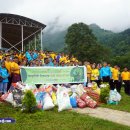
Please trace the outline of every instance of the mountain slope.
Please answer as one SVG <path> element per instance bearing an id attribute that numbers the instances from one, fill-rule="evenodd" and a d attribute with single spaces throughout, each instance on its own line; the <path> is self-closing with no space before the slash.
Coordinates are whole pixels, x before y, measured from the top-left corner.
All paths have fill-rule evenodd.
<path id="1" fill-rule="evenodd" d="M 128 29 L 124 31 L 119 33 L 115 33 L 111 31 L 107 30 L 105 30 L 101 28 L 97 25 L 96 24 L 93 24 L 89 25 L 90 29 L 94 32 L 93 33 L 97 38 L 97 39 L 99 42 L 100 43 L 110 48 L 111 48 L 112 52 L 114 56 L 119 55 L 119 56 L 127 54 L 130 50 L 130 29 Z M 54 32 L 51 32 L 51 30 L 47 30 L 44 35 L 43 38 L 43 44 L 44 48 L 46 48 L 48 50 L 58 51 L 64 48 L 65 44 L 65 40 L 64 39 L 67 32 L 67 29 L 62 30 L 64 31 L 58 31 L 58 30 Z"/>

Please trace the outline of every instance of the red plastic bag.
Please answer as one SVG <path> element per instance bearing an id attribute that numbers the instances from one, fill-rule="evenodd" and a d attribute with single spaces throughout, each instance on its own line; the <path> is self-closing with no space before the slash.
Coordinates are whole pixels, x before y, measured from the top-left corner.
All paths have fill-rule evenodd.
<path id="1" fill-rule="evenodd" d="M 76 99 L 78 107 L 81 108 L 85 108 L 87 106 L 85 102 L 81 99 L 78 97 Z"/>
<path id="2" fill-rule="evenodd" d="M 97 106 L 97 102 L 93 100 L 90 96 L 87 96 L 89 95 L 85 93 L 80 97 L 84 102 L 85 100 L 85 104 L 86 103 L 88 107 L 93 108 L 95 108 Z"/>

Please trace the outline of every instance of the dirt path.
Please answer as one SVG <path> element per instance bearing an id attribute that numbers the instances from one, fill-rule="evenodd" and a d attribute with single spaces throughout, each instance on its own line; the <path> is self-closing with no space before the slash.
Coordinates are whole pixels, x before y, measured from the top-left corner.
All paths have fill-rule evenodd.
<path id="1" fill-rule="evenodd" d="M 125 125 L 130 126 L 130 113 L 116 110 L 106 108 L 102 108 L 101 107 L 94 109 L 88 108 L 80 109 L 78 108 L 73 110 L 76 111 L 78 113 L 85 114 L 95 117 L 100 118 L 102 119 L 111 121 L 117 123 Z"/>

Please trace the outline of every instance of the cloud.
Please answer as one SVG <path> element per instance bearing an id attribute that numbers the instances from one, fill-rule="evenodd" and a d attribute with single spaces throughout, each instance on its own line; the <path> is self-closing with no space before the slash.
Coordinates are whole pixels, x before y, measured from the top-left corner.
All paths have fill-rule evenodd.
<path id="1" fill-rule="evenodd" d="M 22 1 L 14 0 L 1 0 L 1 1 L 0 10 L 1 12 L 5 12 L 6 10 L 11 13 L 14 13 L 28 17 L 38 20 L 47 25 L 52 27 L 52 23 L 56 23 L 53 25 L 58 28 L 59 25 L 59 29 L 60 28 L 64 26 L 67 26 L 73 23 L 78 22 L 83 22 L 87 24 L 95 23 L 104 28 L 109 30 L 120 31 L 130 27 L 130 13 L 129 9 L 130 5 L 130 0 L 39 0 L 33 1 L 35 0 L 20 0 Z M 12 5 L 10 1 L 14 1 L 12 3 Z M 56 18 L 58 18 L 57 22 Z"/>

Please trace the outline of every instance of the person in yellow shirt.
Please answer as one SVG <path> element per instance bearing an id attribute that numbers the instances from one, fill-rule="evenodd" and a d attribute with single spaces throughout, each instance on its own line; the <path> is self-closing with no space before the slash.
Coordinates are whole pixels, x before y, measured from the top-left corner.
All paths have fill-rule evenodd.
<path id="1" fill-rule="evenodd" d="M 52 51 L 50 55 L 53 60 L 56 58 L 56 54 L 53 52 Z"/>
<path id="2" fill-rule="evenodd" d="M 125 85 L 124 84 L 125 89 L 125 93 L 128 95 L 130 95 L 130 81 L 129 80 L 130 74 L 127 68 L 124 68 L 124 70 L 121 74 L 122 80 L 123 81 Z"/>
<path id="3" fill-rule="evenodd" d="M 114 73 L 112 73 L 113 85 L 113 91 L 116 87 L 116 89 L 120 94 L 121 86 L 119 79 L 120 74 L 119 69 L 117 65 L 115 65 L 112 72 Z"/>
<path id="4" fill-rule="evenodd" d="M 19 63 L 18 57 L 14 57 L 13 62 L 11 64 L 11 71 L 12 79 L 12 83 L 16 83 L 20 81 L 21 77 L 20 79 L 20 68 L 18 64 L 18 61 Z"/>
<path id="5" fill-rule="evenodd" d="M 3 56 L 2 52 L 0 50 L 0 62 L 2 60 Z"/>
<path id="6" fill-rule="evenodd" d="M 91 76 L 91 82 L 96 82 L 98 85 L 99 76 L 99 72 L 98 67 L 97 69 L 95 64 L 92 65 Z"/>
<path id="7" fill-rule="evenodd" d="M 91 73 L 92 69 L 90 63 L 89 62 L 85 62 L 84 65 L 86 66 L 87 70 L 87 82 L 89 83 L 91 80 Z"/>

